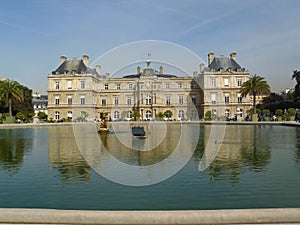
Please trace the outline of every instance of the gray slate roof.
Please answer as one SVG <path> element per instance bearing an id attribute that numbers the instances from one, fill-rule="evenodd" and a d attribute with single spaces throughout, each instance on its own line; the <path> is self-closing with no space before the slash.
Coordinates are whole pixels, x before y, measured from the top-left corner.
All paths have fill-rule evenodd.
<path id="1" fill-rule="evenodd" d="M 244 71 L 245 69 L 240 66 L 235 60 L 230 57 L 224 56 L 219 56 L 214 58 L 210 65 L 208 65 L 207 70 L 210 71 L 222 71 L 226 70 L 237 71 Z"/>
<path id="2" fill-rule="evenodd" d="M 73 72 L 79 74 L 88 70 L 88 69 L 84 63 L 83 64 L 83 60 L 75 59 L 70 59 L 72 60 L 67 60 L 62 63 L 56 70 L 51 73 L 56 74 L 72 73 Z"/>
<path id="3" fill-rule="evenodd" d="M 98 74 L 96 69 L 94 68 L 90 68 L 85 65 L 82 59 L 72 59 L 70 60 L 65 60 L 56 70 L 51 73 L 54 74 L 58 74 L 73 73 L 78 74 L 85 73 L 92 74 L 98 76 L 100 76 L 100 74 Z"/>

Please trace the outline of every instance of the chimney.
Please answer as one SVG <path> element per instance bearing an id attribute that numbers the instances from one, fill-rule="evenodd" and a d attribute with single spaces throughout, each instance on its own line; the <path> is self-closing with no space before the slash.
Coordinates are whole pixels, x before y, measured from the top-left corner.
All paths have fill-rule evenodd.
<path id="1" fill-rule="evenodd" d="M 62 63 L 66 62 L 64 61 L 68 59 L 67 58 L 65 55 L 63 55 L 59 58 L 61 59 L 61 63 Z"/>
<path id="2" fill-rule="evenodd" d="M 88 66 L 89 60 L 89 56 L 85 54 L 82 56 L 83 63 L 84 63 L 87 68 Z"/>
<path id="3" fill-rule="evenodd" d="M 230 55 L 230 57 L 234 60 L 236 60 L 237 53 L 236 52 L 232 52 Z"/>
<path id="4" fill-rule="evenodd" d="M 159 70 L 160 72 L 158 73 L 163 74 L 163 67 L 161 66 L 160 65 Z"/>
<path id="5" fill-rule="evenodd" d="M 208 55 L 208 64 L 209 66 L 212 62 L 214 58 L 214 53 L 212 52 L 211 51 Z"/>
<path id="6" fill-rule="evenodd" d="M 200 65 L 200 73 L 202 73 L 204 71 L 205 65 L 206 64 L 202 63 Z"/>
<path id="7" fill-rule="evenodd" d="M 101 71 L 101 66 L 100 65 L 96 65 L 96 71 L 99 76 Z"/>
<path id="8" fill-rule="evenodd" d="M 141 69 L 138 65 L 137 70 L 137 74 L 140 74 L 141 73 Z"/>

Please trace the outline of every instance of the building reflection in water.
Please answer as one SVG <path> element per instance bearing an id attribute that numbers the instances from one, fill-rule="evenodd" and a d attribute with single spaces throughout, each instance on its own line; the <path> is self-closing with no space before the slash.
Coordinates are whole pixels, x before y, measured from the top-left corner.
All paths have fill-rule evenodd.
<path id="1" fill-rule="evenodd" d="M 32 142 L 33 130 L 31 129 L 1 129 L 0 132 L 0 144 L 1 148 L 0 153 L 0 167 L 8 171 L 18 171 L 20 168 L 22 164 L 24 159 L 24 155 L 28 153 L 32 150 Z"/>
<path id="2" fill-rule="evenodd" d="M 229 126 L 226 127 L 226 131 L 218 153 L 214 161 L 210 164 L 209 169 L 210 178 L 212 183 L 226 180 L 235 183 L 239 183 L 239 176 L 242 172 L 250 170 L 257 172 L 261 172 L 270 161 L 271 155 L 269 143 L 270 143 L 270 132 L 263 133 L 263 129 L 259 126 Z M 203 142 L 205 147 L 207 145 L 207 141 L 210 135 L 211 130 L 209 126 L 205 126 L 204 129 Z M 198 157 L 203 152 L 199 151 L 197 153 Z"/>
<path id="3" fill-rule="evenodd" d="M 159 125 L 156 126 L 152 126 L 146 127 L 146 134 L 149 136 L 145 139 L 141 139 L 133 136 L 130 131 L 124 132 L 125 137 L 130 140 L 130 147 L 122 142 L 123 138 L 118 135 L 101 135 L 101 140 L 105 147 L 108 152 L 117 159 L 122 162 L 130 165 L 145 166 L 153 165 L 162 161 L 169 157 L 175 149 L 178 144 L 178 140 L 180 139 L 181 131 L 181 126 L 167 126 L 165 134 Z M 147 139 L 151 139 L 148 142 Z M 161 139 L 162 135 L 164 137 Z"/>
<path id="4" fill-rule="evenodd" d="M 115 182 L 123 184 L 136 186 L 153 184 L 165 180 L 173 175 L 185 165 L 192 156 L 195 146 L 198 142 L 199 125 L 193 126 L 187 125 L 171 124 L 156 122 L 152 122 L 152 125 L 147 125 L 148 132 L 145 139 L 138 139 L 132 135 L 129 123 L 115 123 L 112 133 L 105 135 L 98 135 L 95 128 L 82 124 L 78 124 L 74 125 L 74 131 L 79 149 L 86 160 L 93 169 L 104 177 Z"/>
<path id="5" fill-rule="evenodd" d="M 88 182 L 90 177 L 90 173 L 91 169 L 82 156 L 80 151 L 77 146 L 76 141 L 74 137 L 72 127 L 70 126 L 62 126 L 58 127 L 49 127 L 48 130 L 49 140 L 48 144 L 49 148 L 49 159 L 50 163 L 53 167 L 59 171 L 61 178 L 63 183 L 75 183 Z"/>

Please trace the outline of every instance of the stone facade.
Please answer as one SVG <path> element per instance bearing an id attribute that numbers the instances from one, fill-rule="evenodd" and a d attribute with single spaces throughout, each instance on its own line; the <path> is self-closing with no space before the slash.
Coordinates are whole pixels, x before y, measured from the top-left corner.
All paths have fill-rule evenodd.
<path id="1" fill-rule="evenodd" d="M 100 112 L 106 112 L 111 120 L 128 120 L 134 117 L 143 120 L 150 120 L 154 119 L 160 114 L 170 111 L 171 115 L 170 120 L 196 120 L 202 117 L 201 110 L 201 105 L 203 97 L 200 87 L 196 81 L 195 77 L 178 77 L 174 75 L 167 74 L 163 74 L 163 67 L 160 67 L 158 72 L 150 66 L 151 62 L 147 60 L 147 65 L 142 71 L 138 66 L 136 74 L 128 75 L 121 78 L 110 78 L 109 74 L 101 75 L 98 69 L 89 69 L 87 59 L 83 60 L 86 55 L 80 60 L 68 60 L 64 56 L 60 66 L 48 76 L 48 117 L 55 120 L 66 119 L 75 120 L 82 117 L 82 112 L 86 112 L 88 116 L 86 119 L 90 120 L 99 119 Z"/>
<path id="2" fill-rule="evenodd" d="M 151 120 L 167 111 L 171 112 L 170 120 L 197 120 L 203 118 L 205 114 L 209 111 L 217 118 L 222 117 L 242 119 L 251 106 L 251 101 L 250 97 L 242 98 L 239 93 L 242 83 L 248 80 L 249 72 L 240 66 L 236 61 L 236 53 L 233 53 L 229 56 L 223 56 L 215 57 L 213 53 L 208 53 L 208 66 L 206 68 L 204 64 L 200 64 L 200 72 L 193 73 L 193 76 L 178 76 L 164 73 L 162 65 L 156 70 L 151 67 L 151 62 L 147 60 L 147 64 L 144 69 L 137 67 L 136 73 L 131 75 L 127 75 L 120 78 L 110 78 L 109 74 L 104 75 L 100 73 L 100 65 L 93 69 L 89 68 L 88 63 L 89 57 L 85 54 L 82 59 L 75 59 L 69 60 L 64 56 L 61 57 L 61 65 L 48 76 L 48 117 L 57 120 L 64 119 L 77 120 L 87 115 L 87 120 L 98 120 L 101 112 L 106 112 L 111 120 L 129 120 L 134 118 L 142 120 Z"/>
<path id="3" fill-rule="evenodd" d="M 215 57 L 213 53 L 208 53 L 208 66 L 201 65 L 200 77 L 203 81 L 203 86 L 204 100 L 203 105 L 204 115 L 210 110 L 215 117 L 222 117 L 233 118 L 235 117 L 239 120 L 243 119 L 246 115 L 246 111 L 250 109 L 251 107 L 250 97 L 241 98 L 239 91 L 243 83 L 249 79 L 249 72 L 245 69 L 240 66 L 236 61 L 236 53 L 233 53 L 229 56 L 221 56 Z"/>

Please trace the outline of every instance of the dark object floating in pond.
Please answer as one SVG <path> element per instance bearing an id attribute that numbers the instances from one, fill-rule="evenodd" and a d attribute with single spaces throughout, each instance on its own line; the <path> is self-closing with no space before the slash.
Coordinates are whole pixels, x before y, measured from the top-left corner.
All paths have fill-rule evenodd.
<path id="1" fill-rule="evenodd" d="M 132 128 L 132 132 L 133 136 L 141 138 L 145 138 L 146 137 L 146 133 L 144 129 L 144 127 L 132 127 L 131 130 Z"/>

